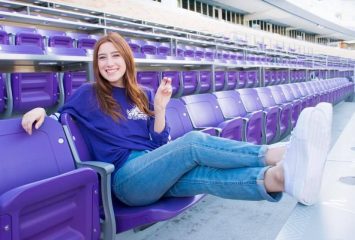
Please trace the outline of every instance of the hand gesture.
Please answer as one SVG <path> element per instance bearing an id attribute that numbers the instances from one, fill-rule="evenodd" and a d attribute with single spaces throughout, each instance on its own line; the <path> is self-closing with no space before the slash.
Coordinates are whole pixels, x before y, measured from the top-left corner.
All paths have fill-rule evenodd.
<path id="1" fill-rule="evenodd" d="M 171 78 L 165 78 L 167 77 L 163 78 L 159 86 L 155 95 L 154 104 L 154 110 L 156 111 L 165 110 L 165 109 L 167 105 L 170 100 L 172 93 Z"/>
<path id="2" fill-rule="evenodd" d="M 32 127 L 35 122 L 35 129 L 37 129 L 43 124 L 46 114 L 45 110 L 42 108 L 35 108 L 26 113 L 22 118 L 22 126 L 25 131 L 30 135 L 32 134 Z"/>

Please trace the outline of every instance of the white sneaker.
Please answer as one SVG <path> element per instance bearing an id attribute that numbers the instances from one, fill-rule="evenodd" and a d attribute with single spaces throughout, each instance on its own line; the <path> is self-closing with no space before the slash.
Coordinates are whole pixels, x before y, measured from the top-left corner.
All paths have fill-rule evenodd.
<path id="1" fill-rule="evenodd" d="M 324 142 L 330 142 L 330 130 L 331 126 L 326 114 L 320 109 L 314 107 L 303 109 L 298 119 L 297 124 L 293 131 L 290 139 L 290 143 L 285 154 L 283 163 L 285 184 L 285 192 L 293 196 L 301 203 L 305 205 L 312 205 L 317 201 L 321 185 L 323 171 L 327 155 L 329 148 L 329 144 L 324 144 Z"/>

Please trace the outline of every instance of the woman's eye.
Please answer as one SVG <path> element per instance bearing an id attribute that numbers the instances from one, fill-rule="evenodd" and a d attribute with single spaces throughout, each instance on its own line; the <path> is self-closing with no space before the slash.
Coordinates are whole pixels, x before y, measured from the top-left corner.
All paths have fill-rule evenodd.
<path id="1" fill-rule="evenodd" d="M 117 57 L 116 58 L 121 56 L 119 55 L 121 54 L 113 54 L 113 57 Z"/>
<path id="2" fill-rule="evenodd" d="M 101 56 L 97 59 L 102 60 L 106 59 L 106 57 L 105 56 Z"/>

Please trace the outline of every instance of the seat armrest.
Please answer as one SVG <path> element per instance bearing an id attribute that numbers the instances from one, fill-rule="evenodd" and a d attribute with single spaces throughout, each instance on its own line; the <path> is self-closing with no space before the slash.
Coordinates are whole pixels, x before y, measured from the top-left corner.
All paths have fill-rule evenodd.
<path id="1" fill-rule="evenodd" d="M 220 136 L 223 137 L 240 141 L 243 140 L 243 131 L 244 121 L 241 117 L 237 117 L 232 119 L 224 121 L 225 122 L 220 123 L 217 127 L 222 129 L 221 134 Z"/>
<path id="2" fill-rule="evenodd" d="M 88 167 L 94 170 L 98 173 L 99 173 L 101 177 L 106 176 L 114 171 L 115 168 L 114 165 L 109 163 L 96 161 L 86 161 L 84 162 L 80 162 L 76 163 L 77 167 L 81 168 L 84 167 Z"/>
<path id="3" fill-rule="evenodd" d="M 212 127 L 208 127 L 208 128 L 201 129 L 200 131 L 208 134 L 212 136 L 219 136 L 219 135 L 221 131 L 221 129 Z"/>

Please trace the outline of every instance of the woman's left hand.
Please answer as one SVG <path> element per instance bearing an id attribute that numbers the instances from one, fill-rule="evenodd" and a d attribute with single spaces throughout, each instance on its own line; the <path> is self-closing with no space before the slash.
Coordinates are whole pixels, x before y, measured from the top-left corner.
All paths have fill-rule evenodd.
<path id="1" fill-rule="evenodd" d="M 172 95 L 172 91 L 171 78 L 165 78 L 167 77 L 163 78 L 159 86 L 155 95 L 154 104 L 154 110 L 156 111 L 165 110 L 166 107 Z"/>

